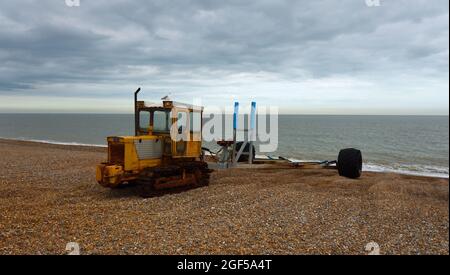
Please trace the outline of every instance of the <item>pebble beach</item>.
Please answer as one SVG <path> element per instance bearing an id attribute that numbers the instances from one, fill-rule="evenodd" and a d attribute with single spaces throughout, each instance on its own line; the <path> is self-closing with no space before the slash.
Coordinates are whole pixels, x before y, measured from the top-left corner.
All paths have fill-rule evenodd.
<path id="1" fill-rule="evenodd" d="M 130 187 L 111 190 L 101 187 L 95 180 L 95 165 L 106 159 L 106 148 L 57 145 L 0 139 L 0 254 L 66 254 L 66 244 L 73 241 L 79 244 L 81 254 L 369 254 L 368 243 L 376 244 L 380 254 L 449 254 L 449 179 L 421 177 L 388 173 L 365 172 L 359 180 L 340 178 L 335 170 L 263 169 L 237 169 L 216 171 L 212 174 L 210 186 L 146 199 L 140 197 L 135 187 Z"/>

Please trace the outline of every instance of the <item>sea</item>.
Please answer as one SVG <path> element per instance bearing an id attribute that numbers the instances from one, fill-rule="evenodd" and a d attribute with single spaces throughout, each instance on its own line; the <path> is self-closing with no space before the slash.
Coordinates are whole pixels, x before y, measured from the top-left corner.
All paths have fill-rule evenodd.
<path id="1" fill-rule="evenodd" d="M 353 147 L 362 150 L 365 171 L 387 172 L 449 178 L 449 116 L 381 116 L 307 115 L 278 115 L 278 146 L 276 151 L 268 153 L 257 152 L 261 155 L 279 156 L 299 160 L 336 160 L 340 149 Z M 120 135 L 134 135 L 134 120 L 132 114 L 0 114 L 0 138 L 35 141 L 58 144 L 75 145 L 106 146 L 106 137 Z M 218 147 L 212 142 L 205 142 L 204 146 L 213 149 Z"/>

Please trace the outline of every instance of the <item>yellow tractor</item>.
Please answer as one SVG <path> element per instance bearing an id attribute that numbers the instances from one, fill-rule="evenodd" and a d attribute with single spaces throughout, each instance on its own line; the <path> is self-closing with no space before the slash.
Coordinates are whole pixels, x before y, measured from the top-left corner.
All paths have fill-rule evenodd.
<path id="1" fill-rule="evenodd" d="M 108 148 L 108 161 L 97 165 L 96 174 L 96 181 L 104 187 L 114 188 L 127 184 L 137 184 L 141 186 L 143 196 L 150 196 L 160 193 L 165 189 L 182 189 L 205 186 L 209 184 L 211 170 L 203 159 L 202 148 L 202 119 L 203 107 L 180 103 L 168 99 L 157 105 L 148 105 L 143 101 L 137 101 L 140 88 L 134 93 L 135 119 L 135 136 L 112 136 L 107 138 Z"/>

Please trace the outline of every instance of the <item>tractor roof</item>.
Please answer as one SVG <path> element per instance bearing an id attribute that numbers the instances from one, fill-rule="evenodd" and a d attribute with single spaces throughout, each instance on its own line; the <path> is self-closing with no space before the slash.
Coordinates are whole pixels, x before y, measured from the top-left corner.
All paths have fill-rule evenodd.
<path id="1" fill-rule="evenodd" d="M 170 101 L 164 100 L 166 101 L 162 101 L 162 103 L 158 103 L 142 101 L 138 101 L 138 105 L 142 107 L 153 108 L 173 108 L 173 107 L 190 109 L 195 110 L 199 110 L 203 111 L 204 107 L 202 106 L 198 106 L 190 104 L 178 102 L 176 101 Z"/>

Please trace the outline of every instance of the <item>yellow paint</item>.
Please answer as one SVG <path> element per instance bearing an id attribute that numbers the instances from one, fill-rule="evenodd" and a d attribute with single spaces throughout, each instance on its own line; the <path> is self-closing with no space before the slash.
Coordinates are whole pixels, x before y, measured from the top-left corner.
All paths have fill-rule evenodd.
<path id="1" fill-rule="evenodd" d="M 164 138 L 169 134 L 159 136 L 153 135 L 153 126 L 149 124 L 147 135 L 131 136 L 108 137 L 108 163 L 104 163 L 97 165 L 96 176 L 96 180 L 102 185 L 106 187 L 116 187 L 122 182 L 136 179 L 140 173 L 144 168 L 162 166 L 162 158 L 139 160 L 135 145 L 135 141 L 140 140 L 154 140 L 158 139 L 164 142 Z M 177 142 L 171 139 L 171 154 L 163 151 L 163 155 L 171 157 L 172 159 L 189 158 L 196 158 L 200 157 L 202 144 L 201 139 L 201 132 L 189 133 L 189 140 L 185 142 L 186 149 L 184 154 L 178 153 L 176 149 Z M 188 113 L 187 120 L 189 125 L 191 125 L 189 112 L 193 112 L 193 107 L 177 107 L 172 102 L 166 101 L 163 105 L 172 112 L 172 125 L 176 124 L 179 111 Z M 138 113 L 141 108 L 146 108 L 144 102 L 138 102 Z M 178 127 L 176 125 L 171 129 L 177 131 Z"/>
<path id="2" fill-rule="evenodd" d="M 102 185 L 106 187 L 115 187 L 117 186 L 121 183 L 123 174 L 124 174 L 123 167 L 119 165 L 111 165 L 99 164 L 101 165 L 97 165 L 96 174 L 97 181 Z"/>

